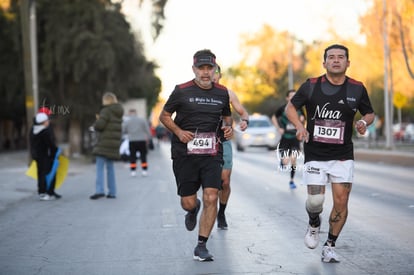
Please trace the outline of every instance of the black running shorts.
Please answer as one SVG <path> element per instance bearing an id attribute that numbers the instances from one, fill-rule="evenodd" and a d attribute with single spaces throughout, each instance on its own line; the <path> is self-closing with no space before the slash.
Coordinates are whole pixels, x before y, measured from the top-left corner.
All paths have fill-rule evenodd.
<path id="1" fill-rule="evenodd" d="M 284 151 L 289 151 L 289 155 L 290 155 L 294 152 L 292 151 L 297 151 L 296 154 L 300 151 L 300 142 L 295 138 L 289 139 L 285 138 L 280 139 L 279 150 Z"/>
<path id="2" fill-rule="evenodd" d="M 222 156 L 190 156 L 186 157 L 178 158 L 173 159 L 173 171 L 175 176 L 177 187 L 177 194 L 180 196 L 187 196 L 196 194 L 200 187 L 205 188 L 215 188 L 220 189 L 221 185 L 221 176 L 223 161 Z"/>

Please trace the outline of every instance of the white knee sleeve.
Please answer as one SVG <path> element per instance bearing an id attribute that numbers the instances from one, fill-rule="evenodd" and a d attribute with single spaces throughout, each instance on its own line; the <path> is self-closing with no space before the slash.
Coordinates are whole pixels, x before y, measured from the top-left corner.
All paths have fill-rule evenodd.
<path id="1" fill-rule="evenodd" d="M 306 210 L 310 213 L 316 213 L 318 214 L 322 212 L 323 208 L 324 198 L 324 194 L 309 195 L 309 193 L 306 202 Z"/>

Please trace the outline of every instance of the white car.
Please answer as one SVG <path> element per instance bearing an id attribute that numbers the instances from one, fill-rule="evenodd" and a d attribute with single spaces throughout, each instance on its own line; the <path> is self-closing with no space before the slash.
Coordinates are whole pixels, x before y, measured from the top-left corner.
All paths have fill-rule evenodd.
<path id="1" fill-rule="evenodd" d="M 248 127 L 245 131 L 241 131 L 238 127 L 236 128 L 235 139 L 236 147 L 238 151 L 244 151 L 248 147 L 265 147 L 269 150 L 275 150 L 279 141 L 280 136 L 276 128 L 272 123 L 269 117 L 265 115 L 256 114 L 249 116 L 249 123 Z"/>
<path id="2" fill-rule="evenodd" d="M 406 125 L 403 136 L 403 140 L 406 141 L 410 142 L 414 142 L 414 123 L 410 123 Z"/>

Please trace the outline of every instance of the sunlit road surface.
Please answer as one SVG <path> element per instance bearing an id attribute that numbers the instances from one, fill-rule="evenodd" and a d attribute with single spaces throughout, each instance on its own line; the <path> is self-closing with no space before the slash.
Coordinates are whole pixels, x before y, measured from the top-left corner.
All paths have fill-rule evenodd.
<path id="1" fill-rule="evenodd" d="M 215 226 L 209 239 L 207 247 L 214 256 L 214 262 L 196 262 L 192 258 L 198 231 L 187 232 L 184 225 L 184 212 L 180 207 L 172 171 L 168 143 L 162 145 L 149 153 L 149 177 L 130 177 L 127 163 L 117 162 L 116 169 L 118 196 L 116 200 L 103 198 L 95 201 L 88 199 L 94 192 L 95 168 L 93 163 L 78 164 L 73 162 L 71 166 L 72 171 L 59 191 L 63 196 L 62 200 L 46 202 L 37 201 L 34 181 L 26 180 L 33 190 L 33 196 L 12 204 L 0 213 L 0 274 L 190 274 L 408 274 L 414 274 L 414 173 L 411 168 L 367 163 L 355 161 L 355 182 L 351 194 L 348 220 L 337 242 L 337 252 L 342 262 L 335 264 L 322 263 L 320 258 L 322 243 L 326 240 L 328 227 L 328 216 L 333 204 L 329 187 L 325 201 L 320 246 L 313 250 L 306 248 L 303 242 L 307 221 L 304 205 L 306 197 L 306 187 L 301 184 L 301 171 L 296 174 L 297 189 L 289 190 L 289 173 L 278 170 L 278 161 L 274 152 L 263 149 L 249 149 L 242 153 L 234 151 L 234 166 L 232 178 L 232 192 L 226 212 L 229 229 L 225 231 L 219 230 Z M 298 170 L 303 165 L 299 160 Z"/>

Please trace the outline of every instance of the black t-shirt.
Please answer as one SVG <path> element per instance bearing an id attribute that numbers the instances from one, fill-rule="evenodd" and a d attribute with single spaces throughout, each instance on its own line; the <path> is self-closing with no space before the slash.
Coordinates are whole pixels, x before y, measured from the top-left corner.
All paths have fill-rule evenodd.
<path id="1" fill-rule="evenodd" d="M 227 88 L 219 84 L 214 83 L 211 89 L 201 89 L 193 80 L 182 84 L 177 85 L 164 106 L 164 110 L 170 113 L 176 113 L 174 121 L 181 129 L 199 133 L 208 133 L 214 132 L 218 139 L 223 136 L 221 128 L 221 116 L 231 116 L 230 103 Z M 172 158 L 183 156 L 187 156 L 187 144 L 181 142 L 176 135 L 173 135 L 171 148 L 172 154 Z M 222 155 L 222 146 L 220 142 L 218 155 Z"/>
<path id="2" fill-rule="evenodd" d="M 308 143 L 304 143 L 305 162 L 314 160 L 318 161 L 354 159 L 352 138 L 353 126 L 353 120 L 357 110 L 363 115 L 374 112 L 369 99 L 366 89 L 362 83 L 353 79 L 347 77 L 344 85 L 334 85 L 328 81 L 325 75 L 320 77 L 308 79 L 299 89 L 291 100 L 292 104 L 298 109 L 305 106 L 307 115 L 307 129 L 310 135 Z"/>

